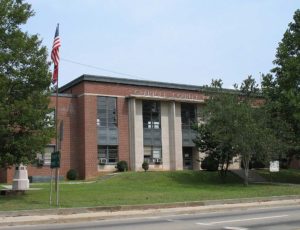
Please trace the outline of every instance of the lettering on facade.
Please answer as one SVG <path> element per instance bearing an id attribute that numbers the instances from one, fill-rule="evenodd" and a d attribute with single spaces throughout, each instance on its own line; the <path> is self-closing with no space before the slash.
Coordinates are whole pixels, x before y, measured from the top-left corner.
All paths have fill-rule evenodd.
<path id="1" fill-rule="evenodd" d="M 205 98 L 201 95 L 198 95 L 190 93 L 186 93 L 170 92 L 161 91 L 153 90 L 140 90 L 138 89 L 134 91 L 134 95 L 138 96 L 155 97 L 169 98 L 180 99 L 198 100 L 202 100 Z"/>

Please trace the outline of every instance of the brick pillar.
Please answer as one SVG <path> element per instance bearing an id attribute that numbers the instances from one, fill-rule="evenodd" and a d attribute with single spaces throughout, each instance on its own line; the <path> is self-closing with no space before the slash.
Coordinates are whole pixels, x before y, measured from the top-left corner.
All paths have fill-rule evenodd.
<path id="1" fill-rule="evenodd" d="M 79 98 L 78 108 L 79 110 L 78 122 L 80 122 L 79 127 L 80 132 L 78 137 L 79 141 L 80 169 L 81 176 L 85 179 L 90 178 L 96 176 L 98 172 L 97 141 L 97 128 L 96 124 L 97 114 L 97 97 L 88 95 L 84 95 Z"/>
<path id="2" fill-rule="evenodd" d="M 128 133 L 129 129 L 128 122 L 128 107 L 126 99 L 122 97 L 123 98 L 119 97 L 118 99 L 117 97 L 117 101 L 118 121 L 118 128 L 119 132 L 118 134 L 119 144 L 118 148 L 119 154 L 119 161 L 123 160 L 130 164 L 129 157 L 129 137 Z"/>

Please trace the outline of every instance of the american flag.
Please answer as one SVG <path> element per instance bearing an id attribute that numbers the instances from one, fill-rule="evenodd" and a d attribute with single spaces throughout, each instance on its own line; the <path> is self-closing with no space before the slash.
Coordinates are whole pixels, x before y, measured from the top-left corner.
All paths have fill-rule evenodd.
<path id="1" fill-rule="evenodd" d="M 56 28 L 54 39 L 51 55 L 51 58 L 54 64 L 54 69 L 52 79 L 52 83 L 55 84 L 58 80 L 58 75 L 59 57 L 59 49 L 61 45 L 59 35 L 59 23 Z"/>

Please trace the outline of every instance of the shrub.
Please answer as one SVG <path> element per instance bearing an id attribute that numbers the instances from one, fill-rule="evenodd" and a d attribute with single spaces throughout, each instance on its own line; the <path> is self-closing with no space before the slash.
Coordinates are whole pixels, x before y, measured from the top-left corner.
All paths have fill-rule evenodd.
<path id="1" fill-rule="evenodd" d="M 116 166 L 117 170 L 120 172 L 128 171 L 128 165 L 126 161 L 119 161 Z"/>
<path id="2" fill-rule="evenodd" d="M 210 156 L 206 156 L 202 162 L 201 164 L 201 168 L 208 171 L 217 171 L 219 166 L 219 161 L 214 158 Z"/>
<path id="3" fill-rule="evenodd" d="M 76 180 L 78 176 L 78 174 L 76 170 L 75 169 L 71 169 L 67 172 L 67 176 L 66 174 L 68 180 Z"/>
<path id="4" fill-rule="evenodd" d="M 149 163 L 147 162 L 143 162 L 142 167 L 145 171 L 146 172 L 149 168 Z"/>

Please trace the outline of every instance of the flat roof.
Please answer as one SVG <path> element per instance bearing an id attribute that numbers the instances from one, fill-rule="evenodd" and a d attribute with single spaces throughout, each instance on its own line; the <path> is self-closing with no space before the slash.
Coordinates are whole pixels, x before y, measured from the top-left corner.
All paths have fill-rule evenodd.
<path id="1" fill-rule="evenodd" d="M 62 93 L 80 83 L 86 81 L 92 82 L 107 83 L 120 84 L 138 86 L 151 87 L 171 89 L 187 90 L 191 91 L 216 93 L 224 92 L 222 93 L 227 93 L 240 94 L 241 92 L 231 89 L 216 89 L 206 86 L 201 86 L 184 84 L 174 83 L 163 82 L 147 80 L 142 80 L 123 78 L 112 77 L 106 76 L 96 75 L 92 75 L 84 74 L 61 87 L 59 88 L 59 92 Z M 260 96 L 262 95 L 258 94 L 254 96 L 257 97 L 262 97 Z"/>
<path id="2" fill-rule="evenodd" d="M 68 89 L 84 81 L 98 82 L 105 83 L 125 84 L 127 85 L 144 86 L 162 88 L 181 89 L 186 90 L 199 91 L 203 89 L 205 87 L 199 86 L 182 84 L 153 81 L 147 80 L 141 80 L 122 78 L 110 77 L 106 76 L 88 75 L 84 74 L 63 86 L 59 88 L 59 92 L 63 92 Z"/>

